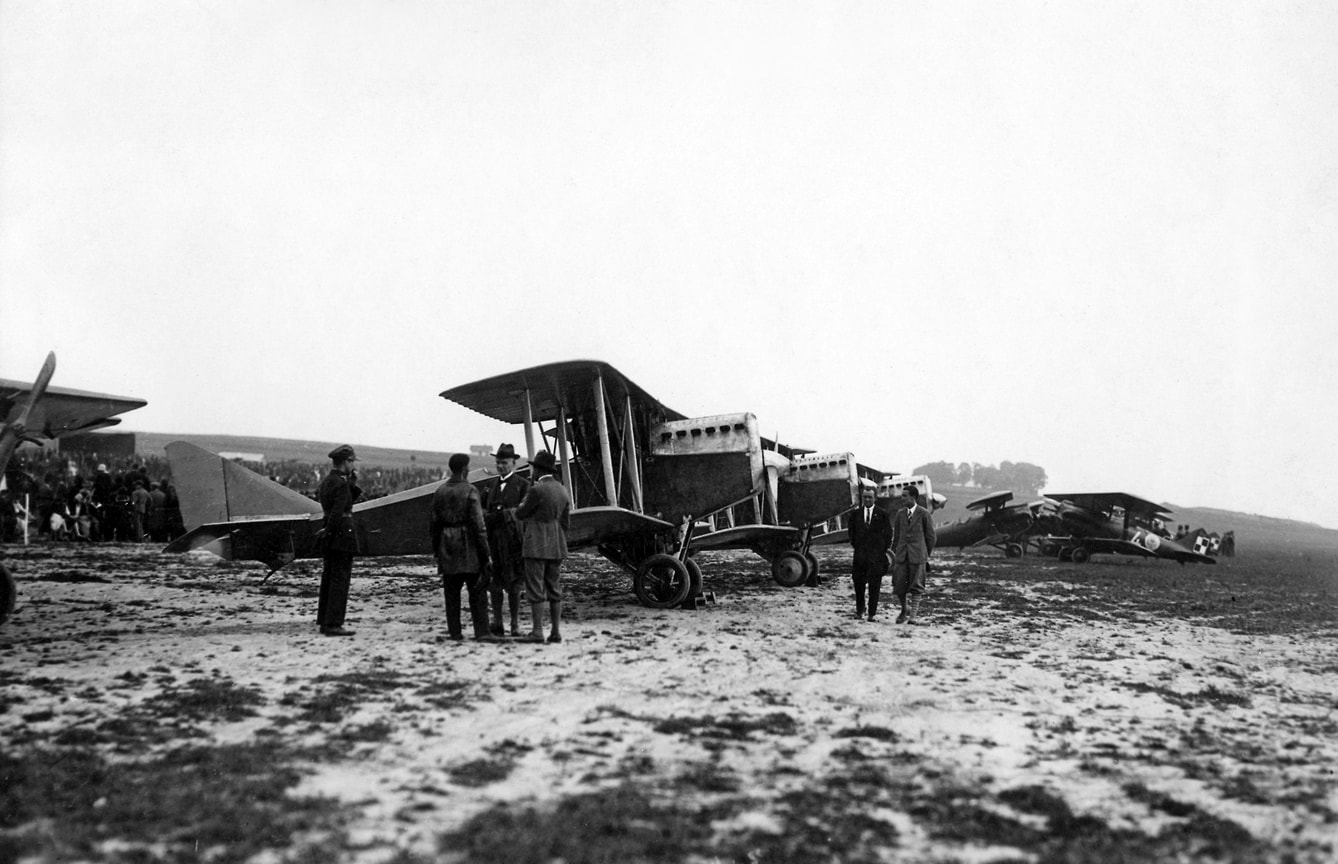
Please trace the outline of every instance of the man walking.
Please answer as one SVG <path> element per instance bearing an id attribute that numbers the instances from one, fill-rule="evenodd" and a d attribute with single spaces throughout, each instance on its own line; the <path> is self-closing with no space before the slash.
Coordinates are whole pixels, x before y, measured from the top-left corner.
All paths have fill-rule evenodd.
<path id="1" fill-rule="evenodd" d="M 868 599 L 868 620 L 875 621 L 881 589 L 882 578 L 887 571 L 891 560 L 890 551 L 893 539 L 893 526 L 886 509 L 876 505 L 876 489 L 866 485 L 861 491 L 861 504 L 850 516 L 848 526 L 849 539 L 853 549 L 852 575 L 854 583 L 857 619 L 862 619 L 865 613 L 865 595 L 867 587 Z"/>
<path id="2" fill-rule="evenodd" d="M 494 456 L 498 477 L 488 480 L 482 487 L 482 505 L 493 569 L 488 589 L 491 600 L 492 616 L 491 634 L 497 636 L 505 635 L 503 616 L 503 595 L 507 598 L 510 615 L 510 635 L 519 636 L 518 612 L 520 591 L 524 583 L 524 569 L 519 524 L 516 519 L 516 509 L 532 485 L 528 479 L 515 473 L 517 454 L 512 444 L 501 444 Z"/>
<path id="3" fill-rule="evenodd" d="M 318 625 L 323 636 L 353 636 L 353 631 L 343 628 L 351 578 L 352 562 L 358 548 L 352 513 L 353 505 L 361 494 L 361 489 L 356 485 L 357 475 L 354 465 L 356 456 L 353 448 L 345 443 L 328 453 L 333 466 L 319 487 L 318 498 L 324 512 L 324 522 L 322 544 L 323 568 L 318 610 Z"/>
<path id="4" fill-rule="evenodd" d="M 567 554 L 566 536 L 570 526 L 571 501 L 566 489 L 556 477 L 556 462 L 551 452 L 544 450 L 536 454 L 530 465 L 536 479 L 516 511 L 516 518 L 522 522 L 522 549 L 527 597 L 531 605 L 532 631 L 523 641 L 542 643 L 543 602 L 547 601 L 550 607 L 551 627 L 548 643 L 561 643 L 560 627 L 562 590 L 560 576 L 561 565 Z"/>
<path id="5" fill-rule="evenodd" d="M 926 566 L 936 540 L 932 519 L 927 509 L 918 505 L 918 491 L 910 485 L 901 490 L 907 506 L 896 515 L 893 548 L 894 574 L 893 588 L 902 610 L 895 623 L 916 624 L 919 607 L 926 583 Z"/>
<path id="6" fill-rule="evenodd" d="M 444 591 L 449 638 L 457 642 L 463 639 L 461 619 L 461 588 L 466 587 L 475 640 L 489 640 L 485 591 L 489 557 L 483 513 L 479 492 L 467 481 L 469 455 L 461 453 L 451 455 L 448 464 L 451 474 L 448 481 L 437 488 L 433 495 L 430 534 Z"/>

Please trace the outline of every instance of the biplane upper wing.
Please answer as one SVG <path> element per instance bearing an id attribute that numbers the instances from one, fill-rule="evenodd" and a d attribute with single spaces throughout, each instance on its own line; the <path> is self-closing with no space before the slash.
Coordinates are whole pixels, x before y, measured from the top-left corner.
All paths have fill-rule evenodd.
<path id="1" fill-rule="evenodd" d="M 1123 507 L 1126 512 L 1145 515 L 1169 515 L 1163 506 L 1138 496 L 1122 492 L 1107 492 L 1103 493 L 1046 493 L 1046 498 L 1065 502 L 1091 511 L 1109 513 L 1114 507 Z"/>
<path id="2" fill-rule="evenodd" d="M 55 439 L 63 435 L 103 428 L 119 423 L 118 415 L 147 405 L 146 400 L 67 388 L 47 387 L 44 393 L 31 410 L 25 425 L 27 436 Z M 0 413 L 8 424 L 18 417 L 32 391 L 33 385 L 29 383 L 0 379 Z"/>
<path id="3" fill-rule="evenodd" d="M 526 422 L 526 398 L 528 394 L 529 419 L 536 421 L 555 421 L 564 406 L 570 415 L 591 401 L 591 383 L 601 377 L 610 403 L 618 404 L 628 399 L 633 403 L 653 410 L 664 420 L 681 420 L 687 417 L 667 407 L 606 362 L 594 360 L 573 360 L 541 365 L 472 382 L 442 391 L 440 396 L 493 419 L 510 424 L 520 424 Z"/>
<path id="4" fill-rule="evenodd" d="M 1013 498 L 1013 493 L 1010 491 L 1000 491 L 989 495 L 978 498 L 970 502 L 965 505 L 967 510 L 984 510 L 987 512 L 1000 508 Z"/>

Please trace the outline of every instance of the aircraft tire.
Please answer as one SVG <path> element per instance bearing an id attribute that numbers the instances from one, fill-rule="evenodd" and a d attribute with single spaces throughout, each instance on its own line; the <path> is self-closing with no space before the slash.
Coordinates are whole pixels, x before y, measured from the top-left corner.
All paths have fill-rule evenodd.
<path id="1" fill-rule="evenodd" d="M 810 587 L 818 587 L 820 583 L 821 566 L 819 561 L 815 554 L 811 551 L 803 553 L 810 569 L 805 584 Z"/>
<path id="2" fill-rule="evenodd" d="M 1009 558 L 1019 558 L 1022 554 L 1022 549 L 1021 545 L 1014 543 L 1010 543 L 1005 546 L 1005 556 Z"/>
<path id="3" fill-rule="evenodd" d="M 696 600 L 702 593 L 702 572 L 699 564 L 691 558 L 687 558 L 684 562 L 689 576 L 689 590 L 687 596 L 680 605 L 684 608 L 691 609 L 696 609 Z"/>
<path id="4" fill-rule="evenodd" d="M 0 625 L 8 619 L 14 608 L 17 592 L 16 583 L 12 575 L 4 563 L 0 561 Z"/>
<path id="5" fill-rule="evenodd" d="M 1076 546 L 1071 553 L 1071 560 L 1077 564 L 1082 564 L 1087 562 L 1090 558 L 1090 552 L 1085 546 Z"/>
<path id="6" fill-rule="evenodd" d="M 680 605 L 689 595 L 691 588 L 691 577 L 688 567 L 674 555 L 664 554 L 655 554 L 643 560 L 634 577 L 634 591 L 639 601 L 648 608 L 671 609 Z"/>
<path id="7" fill-rule="evenodd" d="M 803 554 L 793 550 L 787 550 L 779 554 L 773 561 L 772 569 L 774 581 L 783 587 L 794 588 L 801 586 L 807 581 L 809 574 L 809 563 Z"/>

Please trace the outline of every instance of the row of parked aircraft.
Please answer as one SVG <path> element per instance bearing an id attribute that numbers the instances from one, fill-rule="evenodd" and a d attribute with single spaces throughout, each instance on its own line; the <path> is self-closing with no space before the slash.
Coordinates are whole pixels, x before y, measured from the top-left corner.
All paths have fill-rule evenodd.
<path id="1" fill-rule="evenodd" d="M 842 516 L 856 505 L 861 486 L 873 484 L 895 506 L 903 486 L 914 485 L 934 507 L 944 502 L 925 477 L 908 477 L 858 464 L 850 452 L 818 453 L 762 438 L 755 415 L 739 413 L 690 418 L 667 407 L 605 362 L 586 360 L 547 364 L 450 388 L 440 396 L 497 421 L 522 426 L 529 458 L 542 448 L 557 453 L 574 504 L 569 547 L 594 549 L 630 573 L 636 598 L 653 608 L 694 607 L 705 598 L 700 567 L 692 556 L 702 550 L 745 549 L 769 561 L 774 581 L 788 587 L 817 583 L 819 564 L 812 550 L 816 544 L 843 542 Z M 170 553 L 204 549 L 231 560 L 256 560 L 275 570 L 298 558 L 316 558 L 315 536 L 323 518 L 318 503 L 236 463 L 183 441 L 167 445 L 187 533 L 166 548 Z M 1148 518 L 1169 515 L 1158 505 L 1125 493 L 1053 495 L 1026 507 L 1010 503 L 1012 493 L 998 493 L 971 503 L 973 518 L 939 529 L 939 546 L 996 545 L 1012 557 L 1030 546 L 1079 563 L 1098 552 L 1120 552 L 1210 563 L 1214 560 L 1153 531 Z M 35 384 L 0 380 L 0 412 L 5 418 L 0 444 L 1 467 L 21 441 L 47 442 L 66 434 L 114 425 L 117 415 L 146 404 L 143 400 L 48 387 L 56 362 L 51 353 Z M 430 555 L 428 521 L 435 483 L 355 505 L 355 523 L 363 555 Z M 0 562 L 0 622 L 12 610 L 15 584 Z"/>

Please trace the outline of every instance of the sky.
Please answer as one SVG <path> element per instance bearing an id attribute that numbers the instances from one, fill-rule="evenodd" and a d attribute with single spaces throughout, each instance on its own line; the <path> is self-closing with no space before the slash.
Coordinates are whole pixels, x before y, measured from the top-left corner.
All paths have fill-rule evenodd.
<path id="1" fill-rule="evenodd" d="M 1047 470 L 1050 491 L 1127 491 L 1153 500 L 1338 524 L 1338 467 L 1328 433 L 1338 419 L 1331 379 L 1338 373 L 1338 5 L 1320 2 L 919 2 L 420 2 L 0 0 L 0 377 L 31 381 L 50 349 L 59 357 L 54 384 L 148 399 L 122 423 L 125 430 L 276 436 L 442 451 L 523 439 L 523 434 L 439 398 L 445 388 L 538 364 L 579 358 L 604 359 L 673 409 L 691 416 L 751 411 L 768 437 L 905 473 L 926 462 L 1031 462 Z"/>

